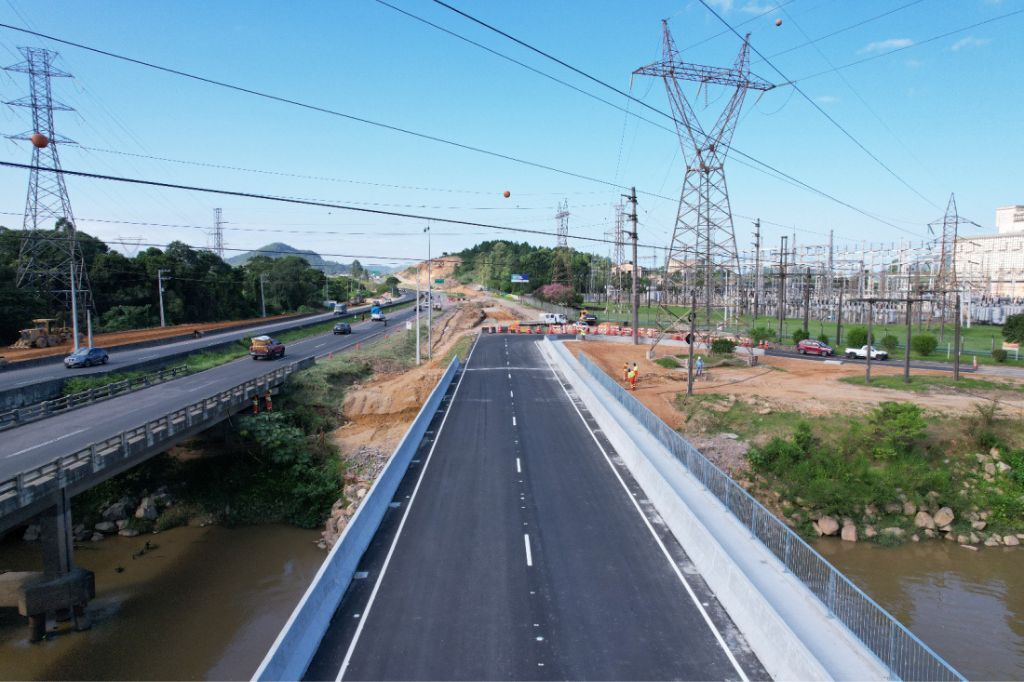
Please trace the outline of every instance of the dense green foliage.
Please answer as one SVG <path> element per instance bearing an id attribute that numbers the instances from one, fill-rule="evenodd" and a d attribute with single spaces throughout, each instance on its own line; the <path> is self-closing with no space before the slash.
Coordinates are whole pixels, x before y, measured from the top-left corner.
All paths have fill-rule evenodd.
<path id="1" fill-rule="evenodd" d="M 895 335 L 887 334 L 881 338 L 881 343 L 882 347 L 891 354 L 897 350 L 899 346 L 899 340 Z"/>
<path id="2" fill-rule="evenodd" d="M 796 329 L 792 334 L 792 339 L 794 344 L 797 344 L 801 341 L 810 337 L 807 331 L 803 329 Z"/>
<path id="3" fill-rule="evenodd" d="M 754 344 L 758 344 L 769 339 L 774 338 L 775 334 L 773 331 L 766 327 L 754 327 L 748 332 Z"/>
<path id="4" fill-rule="evenodd" d="M 181 242 L 174 241 L 164 249 L 149 248 L 130 258 L 108 248 L 101 240 L 79 231 L 76 235 L 82 250 L 91 289 L 99 319 L 93 320 L 96 331 L 116 331 L 154 326 L 160 322 L 156 272 L 164 269 L 164 306 L 167 323 L 175 324 L 250 318 L 261 314 L 260 278 L 264 280 L 263 290 L 268 314 L 321 309 L 324 291 L 325 275 L 299 256 L 273 258 L 254 256 L 241 266 L 231 266 L 211 251 L 194 249 Z M 70 314 L 45 290 L 17 286 L 16 280 L 21 241 L 20 232 L 0 227 L 0 344 L 16 341 L 18 330 L 28 327 L 32 318 L 51 317 L 67 323 Z M 369 295 L 366 283 L 347 277 L 328 278 L 328 298 L 346 301 L 359 292 Z M 59 262 L 64 256 L 56 250 L 41 256 Z M 62 222 L 51 234 L 57 240 L 66 235 Z M 355 262 L 352 267 L 365 277 L 369 273 Z"/>
<path id="5" fill-rule="evenodd" d="M 848 347 L 859 348 L 868 344 L 868 336 L 866 328 L 862 327 L 854 327 L 847 330 L 846 336 L 847 340 L 846 342 Z M 872 344 L 874 341 L 874 334 L 872 334 Z"/>
<path id="6" fill-rule="evenodd" d="M 914 352 L 921 356 L 927 356 L 932 354 L 936 349 L 938 342 L 935 336 L 930 334 L 919 334 L 911 338 L 911 347 Z"/>
<path id="7" fill-rule="evenodd" d="M 1001 363 L 1005 362 L 1008 356 L 1007 351 L 1000 348 L 992 349 L 992 357 L 997 363 Z"/>
<path id="8" fill-rule="evenodd" d="M 730 339 L 721 338 L 712 340 L 711 349 L 712 353 L 719 354 L 731 353 L 734 352 L 736 344 Z"/>
<path id="9" fill-rule="evenodd" d="M 1002 333 L 1005 339 L 1010 342 L 1019 343 L 1024 342 L 1024 313 L 1021 313 L 1007 316 L 1002 329 Z"/>
<path id="10" fill-rule="evenodd" d="M 935 467 L 933 460 L 936 456 L 924 450 L 925 423 L 919 407 L 908 403 L 882 403 L 865 421 L 852 420 L 846 432 L 834 443 L 824 444 L 814 433 L 809 422 L 801 421 L 790 438 L 776 437 L 762 447 L 751 448 L 748 458 L 755 471 L 775 478 L 787 498 L 800 497 L 813 507 L 825 513 L 848 514 L 869 504 L 884 505 L 897 498 L 901 492 L 922 500 L 929 491 L 939 492 L 943 499 L 951 498 L 954 492 L 948 467 Z"/>
<path id="11" fill-rule="evenodd" d="M 818 341 L 825 344 L 829 344 L 829 338 L 827 334 L 820 334 L 817 338 Z"/>
<path id="12" fill-rule="evenodd" d="M 578 292 L 587 288 L 590 283 L 592 255 L 564 248 L 536 247 L 524 242 L 518 243 L 502 240 L 483 242 L 458 253 L 462 263 L 454 269 L 454 277 L 465 283 L 476 282 L 494 290 L 510 293 L 530 293 L 553 282 L 563 283 Z M 595 290 L 603 290 L 607 259 L 599 259 L 595 273 Z M 511 284 L 512 273 L 528 275 L 529 284 Z M 622 285 L 627 286 L 631 277 L 622 276 Z"/>

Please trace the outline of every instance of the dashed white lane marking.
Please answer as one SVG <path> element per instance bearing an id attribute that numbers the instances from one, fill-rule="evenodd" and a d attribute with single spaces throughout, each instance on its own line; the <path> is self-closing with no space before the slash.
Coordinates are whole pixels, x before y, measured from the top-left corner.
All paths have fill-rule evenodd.
<path id="1" fill-rule="evenodd" d="M 508 378 L 511 379 L 511 373 L 508 373 Z"/>
<path id="2" fill-rule="evenodd" d="M 516 469 L 517 473 L 522 473 L 520 457 L 519 459 L 517 456 L 516 461 Z"/>
<path id="3" fill-rule="evenodd" d="M 23 449 L 6 456 L 5 458 L 10 458 L 30 451 L 56 442 L 87 430 L 82 428 L 68 433 L 52 439 Z"/>
<path id="4" fill-rule="evenodd" d="M 514 415 L 512 418 L 512 425 L 515 427 L 517 425 L 516 418 Z"/>
<path id="5" fill-rule="evenodd" d="M 512 390 L 510 390 L 510 398 L 514 398 L 514 395 Z"/>
<path id="6" fill-rule="evenodd" d="M 217 382 L 217 380 L 212 380 L 201 384 L 193 388 L 188 390 L 188 392 L 194 392 L 200 390 Z"/>
<path id="7" fill-rule="evenodd" d="M 524 534 L 524 540 L 526 556 L 526 560 L 527 566 L 532 567 L 533 564 L 531 547 L 529 534 Z"/>
<path id="8" fill-rule="evenodd" d="M 317 349 L 322 347 L 326 345 L 326 342 L 314 346 L 314 349 Z"/>

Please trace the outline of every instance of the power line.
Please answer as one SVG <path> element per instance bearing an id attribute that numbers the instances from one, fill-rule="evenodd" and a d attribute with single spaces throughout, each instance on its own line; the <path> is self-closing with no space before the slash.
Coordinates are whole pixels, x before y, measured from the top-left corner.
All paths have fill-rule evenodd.
<path id="1" fill-rule="evenodd" d="M 130 178 L 63 169 L 42 168 L 41 170 L 77 177 L 110 181 L 142 186 L 148 186 L 200 192 L 204 193 L 253 199 L 350 211 L 369 214 L 436 222 L 554 237 L 559 235 L 555 232 L 499 225 L 431 216 L 390 211 L 318 201 L 292 198 L 247 192 L 201 187 L 134 178 Z M 570 238 L 589 242 L 612 243 L 611 240 L 574 234 Z M 0 166 L 31 170 L 34 166 L 7 161 L 0 161 Z M 663 248 L 650 245 L 641 245 L 647 248 Z"/>
<path id="2" fill-rule="evenodd" d="M 345 113 L 247 88 L 148 62 L 24 28 L 0 23 L 0 27 L 34 36 L 134 64 L 273 101 L 284 103 L 416 137 L 549 171 L 619 189 L 628 189 L 623 185 L 493 151 Z M 761 172 L 775 173 L 777 178 L 804 189 L 852 210 L 870 219 L 905 232 L 912 233 L 796 178 L 734 147 L 729 147 L 732 152 L 768 170 L 744 164 Z M 663 116 L 675 121 L 672 116 L 588 74 L 587 78 Z M 638 194 L 675 202 L 673 198 L 637 189 Z M 530 48 L 562 64 L 563 62 L 535 48 Z M 578 69 L 569 66 L 575 72 L 584 73 Z M 674 134 L 674 130 L 659 126 Z M 488 26 L 492 30 L 505 34 L 497 29 Z M 466 17 L 470 16 L 453 9 Z"/>
<path id="3" fill-rule="evenodd" d="M 816 102 L 792 81 L 773 63 L 755 47 L 751 44 L 750 48 L 760 57 L 785 81 L 789 84 L 809 103 L 849 139 L 898 181 L 928 204 L 938 208 L 936 204 L 910 184 L 886 164 L 829 114 Z M 743 36 L 734 28 L 715 10 L 708 4 L 707 0 L 698 0 L 706 9 L 739 38 L 743 41 Z"/>

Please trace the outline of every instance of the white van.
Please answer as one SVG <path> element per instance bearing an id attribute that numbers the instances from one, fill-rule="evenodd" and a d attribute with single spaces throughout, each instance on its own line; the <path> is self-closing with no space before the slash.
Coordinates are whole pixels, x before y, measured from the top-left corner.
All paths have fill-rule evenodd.
<path id="1" fill-rule="evenodd" d="M 543 313 L 540 318 L 540 321 L 545 324 L 568 324 L 568 319 L 564 314 L 558 313 Z"/>

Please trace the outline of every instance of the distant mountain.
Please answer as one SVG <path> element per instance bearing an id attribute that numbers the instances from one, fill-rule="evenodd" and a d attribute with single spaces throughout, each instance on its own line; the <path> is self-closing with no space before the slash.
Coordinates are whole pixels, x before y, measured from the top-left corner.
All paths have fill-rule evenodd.
<path id="1" fill-rule="evenodd" d="M 243 265 L 256 256 L 264 256 L 272 258 L 278 258 L 290 255 L 302 257 L 312 266 L 317 268 L 330 275 L 348 274 L 351 266 L 332 261 L 326 260 L 316 253 L 308 250 L 300 250 L 283 243 L 272 243 L 261 247 L 255 251 L 243 253 L 230 258 L 225 261 L 234 266 Z"/>

